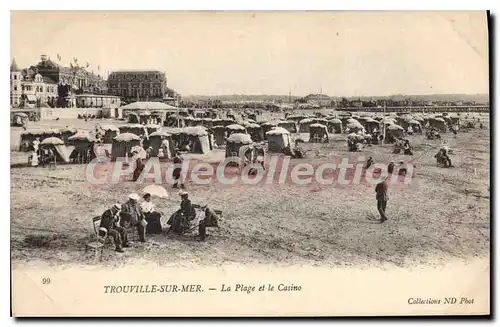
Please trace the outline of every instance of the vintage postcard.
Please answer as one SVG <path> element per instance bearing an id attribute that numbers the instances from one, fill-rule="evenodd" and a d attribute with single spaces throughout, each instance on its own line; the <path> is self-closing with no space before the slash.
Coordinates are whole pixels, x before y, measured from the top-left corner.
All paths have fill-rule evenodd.
<path id="1" fill-rule="evenodd" d="M 346 11 L 199 11 L 11 11 L 10 104 L 10 132 L 12 316 L 42 316 L 129 316 L 152 317 L 490 315 L 490 116 L 488 12 Z"/>

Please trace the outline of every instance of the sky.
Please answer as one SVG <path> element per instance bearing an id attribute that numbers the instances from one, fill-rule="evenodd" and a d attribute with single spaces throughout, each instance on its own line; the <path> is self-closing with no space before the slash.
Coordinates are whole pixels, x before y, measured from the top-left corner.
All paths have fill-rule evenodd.
<path id="1" fill-rule="evenodd" d="M 169 87 L 184 95 L 262 94 L 303 95 L 322 92 L 331 96 L 381 96 L 395 94 L 410 94 L 489 93 L 488 32 L 485 12 L 209 12 L 139 12 L 13 11 L 11 15 L 11 59 L 15 58 L 20 67 L 27 67 L 40 61 L 40 55 L 45 54 L 58 63 L 57 55 L 61 55 L 61 63 L 67 66 L 74 56 L 82 64 L 89 62 L 91 70 L 107 76 L 108 71 L 124 69 L 157 69 L 166 73 Z"/>

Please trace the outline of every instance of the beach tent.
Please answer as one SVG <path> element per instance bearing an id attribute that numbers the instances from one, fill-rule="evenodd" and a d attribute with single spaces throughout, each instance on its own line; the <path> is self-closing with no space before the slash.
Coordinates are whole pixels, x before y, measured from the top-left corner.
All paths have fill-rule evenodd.
<path id="1" fill-rule="evenodd" d="M 312 124 L 309 126 L 310 130 L 310 135 L 309 142 L 314 143 L 323 143 L 326 138 L 326 142 L 328 142 L 328 131 L 327 126 L 323 125 L 324 124 L 314 123 L 316 124 Z"/>
<path id="2" fill-rule="evenodd" d="M 116 158 L 129 156 L 131 149 L 135 146 L 140 146 L 141 139 L 138 135 L 131 133 L 121 133 L 113 139 L 111 153 L 112 160 L 116 160 Z"/>
<path id="3" fill-rule="evenodd" d="M 28 115 L 25 113 L 17 113 L 13 115 L 12 122 L 12 126 L 19 126 L 17 127 L 23 126 L 28 123 L 29 119 L 28 120 Z"/>
<path id="4" fill-rule="evenodd" d="M 331 133 L 335 133 L 338 134 L 342 133 L 342 122 L 340 119 L 336 118 L 332 119 L 327 122 L 328 131 Z"/>
<path id="5" fill-rule="evenodd" d="M 204 154 L 208 153 L 212 148 L 210 141 L 209 134 L 205 128 L 201 126 L 196 126 L 194 127 L 187 127 L 171 131 L 172 138 L 177 147 L 181 147 L 182 145 L 186 143 L 191 145 L 189 151 L 193 153 L 197 153 Z"/>
<path id="6" fill-rule="evenodd" d="M 204 118 L 201 119 L 201 124 L 202 126 L 207 128 L 210 129 L 214 126 L 213 123 L 213 119 L 208 117 Z"/>
<path id="7" fill-rule="evenodd" d="M 241 133 L 245 134 L 246 133 L 246 129 L 242 126 L 238 124 L 233 124 L 226 126 L 226 131 L 228 136 L 229 136 L 234 133 Z"/>
<path id="8" fill-rule="evenodd" d="M 391 137 L 394 138 L 400 138 L 404 137 L 404 128 L 401 126 L 395 124 L 391 124 L 386 127 L 386 138 L 389 143 L 391 141 Z"/>
<path id="9" fill-rule="evenodd" d="M 263 134 L 263 130 L 261 125 L 255 123 L 251 123 L 246 126 L 247 133 L 252 137 L 250 138 L 256 142 L 260 142 L 264 140 Z"/>
<path id="10" fill-rule="evenodd" d="M 164 154 L 165 158 L 169 159 L 173 157 L 173 152 L 174 146 L 171 134 L 168 133 L 163 131 L 156 131 L 149 135 L 149 144 L 152 148 L 151 156 L 155 157 L 158 156 L 159 150 L 164 142 L 169 145 L 168 146 L 168 150 L 166 154 L 164 151 Z"/>
<path id="11" fill-rule="evenodd" d="M 74 135 L 78 132 L 76 128 L 70 127 L 60 128 L 61 137 L 60 138 L 66 143 L 68 142 L 68 138 Z"/>
<path id="12" fill-rule="evenodd" d="M 20 151 L 28 151 L 32 150 L 32 146 L 34 141 L 39 137 L 39 141 L 43 141 L 45 139 L 50 137 L 54 137 L 61 138 L 61 132 L 58 130 L 48 128 L 50 129 L 44 129 L 28 130 L 21 132 L 20 147 Z"/>
<path id="13" fill-rule="evenodd" d="M 112 143 L 113 138 L 114 138 L 118 135 L 119 131 L 118 127 L 111 125 L 107 124 L 109 125 L 103 125 L 100 127 L 104 133 L 102 140 L 103 140 L 103 143 L 110 144 Z"/>
<path id="14" fill-rule="evenodd" d="M 226 129 L 224 126 L 220 125 L 216 126 L 213 126 L 211 130 L 215 139 L 215 143 L 219 146 L 224 145 L 226 140 Z"/>
<path id="15" fill-rule="evenodd" d="M 290 136 L 290 132 L 284 128 L 276 127 L 266 133 L 266 137 L 268 141 L 268 152 L 282 152 L 285 148 L 290 146 L 291 140 Z"/>
<path id="16" fill-rule="evenodd" d="M 278 122 L 277 126 L 280 127 L 281 127 L 287 130 L 291 133 L 297 133 L 297 127 L 295 122 L 290 120 L 286 120 L 288 121 L 282 121 Z"/>
<path id="17" fill-rule="evenodd" d="M 95 147 L 96 140 L 95 137 L 87 133 L 80 132 L 68 138 L 68 143 L 74 146 L 74 149 L 71 155 L 71 159 L 79 157 L 83 162 L 87 161 L 87 162 L 95 158 L 96 154 Z M 90 158 L 86 158 L 88 149 L 92 150 L 91 151 Z"/>
<path id="18" fill-rule="evenodd" d="M 446 133 L 447 131 L 447 127 L 446 123 L 444 119 L 439 117 L 433 117 L 435 118 L 431 118 L 428 122 L 431 128 L 436 128 L 439 132 Z"/>
<path id="19" fill-rule="evenodd" d="M 40 144 L 40 149 L 52 149 L 56 158 L 56 162 L 63 163 L 70 163 L 70 156 L 74 148 L 72 147 L 67 147 L 62 139 L 55 137 L 50 137 L 43 140 Z"/>
<path id="20" fill-rule="evenodd" d="M 270 122 L 265 122 L 261 123 L 262 130 L 264 134 L 268 132 L 270 130 L 276 127 L 278 127 L 278 122 L 272 121 L 268 121 Z"/>
<path id="21" fill-rule="evenodd" d="M 226 141 L 226 151 L 225 156 L 226 158 L 233 157 L 239 157 L 239 151 L 242 146 L 249 145 L 253 143 L 252 139 L 251 139 L 250 135 L 241 133 L 234 133 L 228 137 Z"/>
<path id="22" fill-rule="evenodd" d="M 313 119 L 311 118 L 307 118 L 302 120 L 299 122 L 299 133 L 309 133 L 310 128 L 310 124 L 311 125 L 315 123 Z"/>
<path id="23" fill-rule="evenodd" d="M 125 133 L 130 133 L 134 134 L 138 136 L 141 136 L 145 134 L 145 128 L 143 125 L 139 124 L 128 124 L 119 127 L 120 134 Z"/>

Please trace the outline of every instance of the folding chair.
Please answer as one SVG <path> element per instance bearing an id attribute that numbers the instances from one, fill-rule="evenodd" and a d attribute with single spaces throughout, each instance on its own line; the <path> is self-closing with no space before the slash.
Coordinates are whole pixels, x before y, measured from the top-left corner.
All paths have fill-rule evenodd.
<path id="1" fill-rule="evenodd" d="M 86 244 L 85 249 L 85 253 L 90 249 L 94 249 L 95 255 L 95 261 L 99 261 L 102 260 L 102 256 L 104 247 L 108 239 L 108 232 L 106 228 L 99 227 L 101 219 L 101 216 L 96 216 L 92 218 L 92 222 L 96 240 L 92 242 Z M 103 234 L 101 236 L 100 232 Z M 100 256 L 99 254 L 100 251 Z"/>

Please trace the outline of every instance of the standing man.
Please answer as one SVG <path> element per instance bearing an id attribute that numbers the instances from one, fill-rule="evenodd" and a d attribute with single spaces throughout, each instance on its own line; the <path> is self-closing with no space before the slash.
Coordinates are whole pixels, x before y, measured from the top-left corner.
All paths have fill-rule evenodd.
<path id="1" fill-rule="evenodd" d="M 177 188 L 180 181 L 180 186 L 183 190 L 184 186 L 182 179 L 181 181 L 182 175 L 182 167 L 175 167 L 173 171 L 173 177 L 174 181 L 173 188 Z M 173 160 L 174 165 L 178 166 L 183 164 L 183 158 L 181 157 L 176 148 L 176 154 Z"/>
<path id="2" fill-rule="evenodd" d="M 139 195 L 135 193 L 129 195 L 129 200 L 122 205 L 120 214 L 121 218 L 120 223 L 121 226 L 126 228 L 129 226 L 133 226 L 137 227 L 140 242 L 145 242 L 145 227 L 147 223 L 144 218 L 144 214 L 138 202 L 140 199 Z"/>
<path id="3" fill-rule="evenodd" d="M 380 214 L 381 218 L 380 223 L 386 222 L 387 218 L 387 217 L 385 212 L 387 204 L 388 198 L 387 190 L 388 191 L 387 181 L 388 177 L 381 182 L 377 184 L 375 188 L 377 204 L 377 208 Z"/>
<path id="4" fill-rule="evenodd" d="M 113 238 L 115 246 L 116 246 L 115 251 L 120 252 L 124 252 L 122 247 L 129 247 L 127 236 L 125 229 L 117 224 L 118 220 L 119 220 L 120 204 L 114 204 L 113 207 L 107 210 L 102 214 L 101 219 L 100 227 L 106 229 L 108 234 Z"/>

